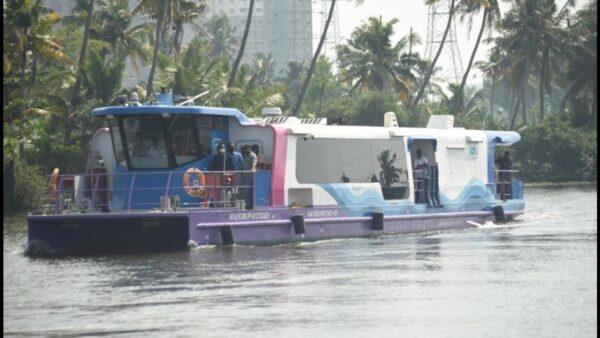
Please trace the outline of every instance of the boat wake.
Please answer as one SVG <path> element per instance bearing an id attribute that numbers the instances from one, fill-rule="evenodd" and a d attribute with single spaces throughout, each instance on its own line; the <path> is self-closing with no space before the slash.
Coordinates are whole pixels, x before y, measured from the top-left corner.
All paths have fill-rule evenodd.
<path id="1" fill-rule="evenodd" d="M 466 223 L 476 227 L 479 228 L 495 228 L 506 227 L 507 225 L 508 224 L 499 223 L 495 223 L 492 221 L 487 221 L 483 223 L 483 224 L 472 221 L 466 221 Z"/>

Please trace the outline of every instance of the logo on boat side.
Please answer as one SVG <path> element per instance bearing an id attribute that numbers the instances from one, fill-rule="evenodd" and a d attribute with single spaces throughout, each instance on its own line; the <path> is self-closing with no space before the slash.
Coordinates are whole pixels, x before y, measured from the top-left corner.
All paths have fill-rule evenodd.
<path id="1" fill-rule="evenodd" d="M 476 145 L 469 145 L 468 150 L 468 154 L 469 158 L 473 159 L 477 159 L 478 155 L 478 150 Z"/>
<path id="2" fill-rule="evenodd" d="M 307 214 L 307 217 L 311 218 L 322 217 L 335 217 L 339 216 L 339 210 L 335 209 L 331 210 L 329 209 L 326 209 L 322 210 L 309 210 Z"/>
<path id="3" fill-rule="evenodd" d="M 229 215 L 229 220 L 232 221 L 260 221 L 269 220 L 273 218 L 270 212 L 247 212 L 245 213 L 233 213 Z"/>

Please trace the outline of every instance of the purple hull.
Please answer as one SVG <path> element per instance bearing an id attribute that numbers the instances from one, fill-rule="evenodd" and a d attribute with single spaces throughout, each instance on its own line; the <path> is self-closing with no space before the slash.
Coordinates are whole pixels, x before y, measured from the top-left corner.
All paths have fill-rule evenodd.
<path id="1" fill-rule="evenodd" d="M 398 234 L 456 229 L 471 227 L 476 223 L 483 223 L 494 218 L 492 211 L 477 211 L 443 212 L 432 210 L 428 212 L 398 215 L 386 215 L 376 212 L 366 215 L 346 215 L 343 209 L 337 207 L 300 208 L 278 208 L 251 210 L 225 209 L 198 209 L 185 212 L 100 214 L 42 215 L 28 217 L 28 234 L 27 253 L 32 255 L 39 254 L 156 252 L 186 249 L 190 241 L 198 245 L 261 244 L 267 244 L 354 237 L 367 237 L 388 234 Z M 507 218 L 512 219 L 524 211 L 506 211 Z"/>
<path id="2" fill-rule="evenodd" d="M 343 215 L 341 209 L 333 208 L 327 208 L 317 209 L 271 209 L 248 211 L 225 210 L 220 212 L 208 211 L 190 212 L 189 239 L 199 245 L 280 243 L 302 241 L 313 241 L 333 238 L 356 237 L 368 237 L 373 235 L 410 233 L 465 228 L 474 226 L 472 222 L 483 223 L 493 219 L 493 213 L 488 211 L 449 212 L 405 215 L 392 215 L 376 217 L 372 215 L 351 217 Z M 523 212 L 506 212 L 507 217 L 511 218 Z"/>

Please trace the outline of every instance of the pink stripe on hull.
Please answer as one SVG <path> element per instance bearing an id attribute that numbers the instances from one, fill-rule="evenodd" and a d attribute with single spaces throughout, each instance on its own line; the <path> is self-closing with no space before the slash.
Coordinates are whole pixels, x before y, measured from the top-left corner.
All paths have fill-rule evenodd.
<path id="1" fill-rule="evenodd" d="M 280 125 L 268 125 L 274 130 L 273 155 L 271 177 L 271 183 L 270 202 L 271 206 L 284 206 L 284 182 L 287 156 L 286 157 L 287 147 L 287 132 L 286 128 Z"/>

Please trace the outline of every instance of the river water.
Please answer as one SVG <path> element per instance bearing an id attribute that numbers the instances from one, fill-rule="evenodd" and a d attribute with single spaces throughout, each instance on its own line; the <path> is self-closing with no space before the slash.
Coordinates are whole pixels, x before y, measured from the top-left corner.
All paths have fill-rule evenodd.
<path id="1" fill-rule="evenodd" d="M 490 224 L 471 229 L 421 234 L 386 236 L 378 238 L 331 240 L 321 242 L 272 246 L 198 247 L 178 253 L 57 258 L 29 258 L 23 255 L 26 228 L 24 216 L 4 217 L 3 336 L 120 337 L 520 337 L 596 337 L 597 331 L 597 188 L 525 189 L 526 214 L 517 221 L 502 226 Z"/>

